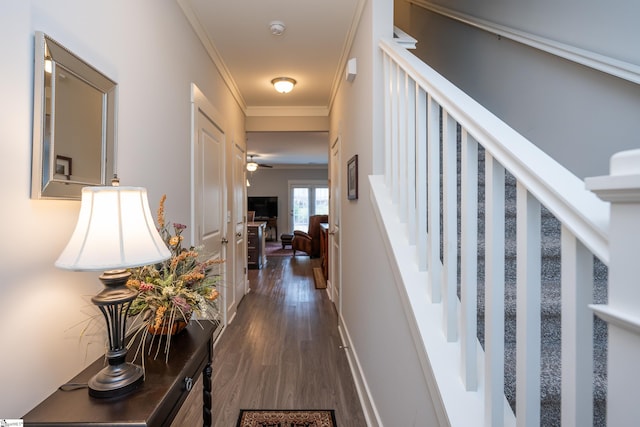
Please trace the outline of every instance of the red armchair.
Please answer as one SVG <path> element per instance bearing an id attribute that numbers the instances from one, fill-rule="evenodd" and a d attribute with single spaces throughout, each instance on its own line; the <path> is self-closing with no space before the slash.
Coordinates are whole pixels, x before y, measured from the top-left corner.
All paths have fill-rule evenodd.
<path id="1" fill-rule="evenodd" d="M 314 215 L 309 217 L 309 227 L 307 233 L 297 230 L 294 231 L 294 236 L 292 242 L 292 246 L 294 257 L 297 249 L 298 250 L 305 252 L 312 258 L 320 256 L 320 223 L 328 223 L 328 215 Z"/>

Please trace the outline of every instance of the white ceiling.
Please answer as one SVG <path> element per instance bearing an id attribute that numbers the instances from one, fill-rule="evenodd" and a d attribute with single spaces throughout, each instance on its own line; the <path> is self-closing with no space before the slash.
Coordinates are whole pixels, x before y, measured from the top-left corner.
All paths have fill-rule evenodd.
<path id="1" fill-rule="evenodd" d="M 289 114 L 303 111 L 307 114 L 327 115 L 335 92 L 343 73 L 349 47 L 365 0 L 177 0 L 243 109 L 247 115 L 282 115 L 285 110 Z M 319 163 L 327 164 L 328 156 L 328 137 L 326 133 L 280 132 L 252 132 L 247 135 L 248 154 L 259 154 L 265 163 L 280 165 Z M 276 92 L 270 82 L 274 77 L 292 77 L 298 83 L 289 95 Z M 282 21 L 286 28 L 281 36 L 272 35 L 270 29 L 271 21 Z"/>
<path id="2" fill-rule="evenodd" d="M 248 132 L 247 137 L 248 156 L 254 156 L 253 160 L 259 164 L 275 165 L 282 166 L 305 165 L 310 167 L 328 164 L 329 141 L 327 132 Z"/>

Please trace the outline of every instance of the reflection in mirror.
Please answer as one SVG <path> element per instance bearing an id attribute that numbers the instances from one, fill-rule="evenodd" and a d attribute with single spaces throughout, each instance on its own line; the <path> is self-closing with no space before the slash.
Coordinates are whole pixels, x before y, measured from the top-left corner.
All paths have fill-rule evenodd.
<path id="1" fill-rule="evenodd" d="M 116 83 L 111 80 L 43 33 L 37 31 L 35 47 L 33 160 L 32 169 L 32 198 L 49 198 L 80 199 L 80 188 L 89 185 L 105 185 L 115 173 L 115 119 Z"/>

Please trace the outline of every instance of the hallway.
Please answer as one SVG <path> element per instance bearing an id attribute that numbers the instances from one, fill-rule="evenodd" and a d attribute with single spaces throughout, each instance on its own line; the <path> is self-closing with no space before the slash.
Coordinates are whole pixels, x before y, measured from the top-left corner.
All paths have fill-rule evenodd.
<path id="1" fill-rule="evenodd" d="M 213 419 L 215 427 L 232 427 L 236 425 L 239 409 L 335 409 L 338 427 L 362 427 L 366 425 L 345 354 L 340 348 L 336 311 L 324 290 L 315 289 L 311 269 L 319 264 L 319 260 L 300 257 L 269 257 L 267 265 L 263 270 L 248 270 L 251 292 L 242 300 L 235 319 L 227 328 L 215 349 L 213 369 Z"/>

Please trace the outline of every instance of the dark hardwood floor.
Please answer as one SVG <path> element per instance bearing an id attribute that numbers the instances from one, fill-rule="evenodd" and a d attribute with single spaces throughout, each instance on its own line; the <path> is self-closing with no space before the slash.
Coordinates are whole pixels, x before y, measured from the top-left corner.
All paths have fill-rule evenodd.
<path id="1" fill-rule="evenodd" d="M 295 257 L 269 257 L 267 266 L 261 270 L 249 270 L 251 291 L 241 302 L 236 317 L 223 334 L 215 349 L 213 368 L 213 395 L 214 427 L 235 427 L 240 409 L 335 409 L 338 427 L 365 427 L 366 423 L 357 395 L 344 350 L 340 348 L 336 311 L 325 290 L 315 289 L 311 268 L 319 265 L 319 260 L 299 256 Z"/>

